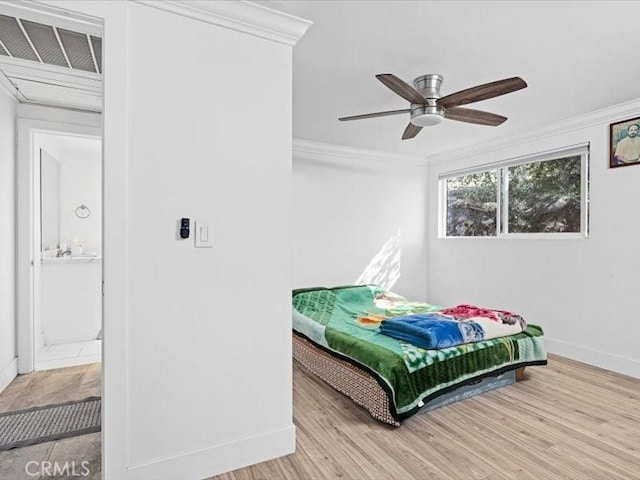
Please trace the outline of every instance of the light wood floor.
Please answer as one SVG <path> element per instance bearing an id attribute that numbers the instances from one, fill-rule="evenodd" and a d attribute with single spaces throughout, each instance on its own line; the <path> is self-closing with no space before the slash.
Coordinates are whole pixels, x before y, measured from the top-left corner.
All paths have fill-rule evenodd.
<path id="1" fill-rule="evenodd" d="M 0 413 L 44 405 L 84 399 L 88 396 L 101 396 L 101 367 L 99 363 L 80 366 L 41 371 L 19 376 L 0 394 Z M 88 460 L 89 475 L 81 478 L 87 480 L 99 480 L 101 473 L 101 461 L 100 432 L 0 452 L 0 480 L 45 480 L 68 477 L 48 476 L 29 476 L 24 468 L 28 462 L 56 461 L 62 466 L 67 462 L 76 462 L 76 473 L 82 472 L 81 463 Z M 30 465 L 31 472 L 36 469 L 36 465 Z"/>
<path id="2" fill-rule="evenodd" d="M 597 480 L 640 479 L 640 381 L 551 355 L 548 366 L 528 368 L 523 382 L 408 419 L 398 428 L 384 425 L 374 420 L 363 410 L 294 363 L 294 421 L 297 427 L 297 450 L 295 454 L 216 477 L 216 480 L 413 480 L 468 480 L 537 480 L 554 479 Z M 99 364 L 40 372 L 19 377 L 0 396 L 0 412 L 101 394 Z M 0 480 L 39 479 L 25 474 L 24 467 L 27 461 L 90 461 L 91 480 L 100 479 L 100 433 L 0 452 Z"/>
<path id="3" fill-rule="evenodd" d="M 219 476 L 215 480 L 322 480 L 326 479 L 417 480 L 437 479 L 442 480 L 537 480 L 554 479 L 597 480 L 640 479 L 640 381 L 600 369 L 550 355 L 548 366 L 527 368 L 524 380 L 516 384 L 427 413 L 411 417 L 398 428 L 379 423 L 350 401 L 296 365 L 294 369 L 294 419 L 297 429 L 297 449 L 295 454 Z"/>

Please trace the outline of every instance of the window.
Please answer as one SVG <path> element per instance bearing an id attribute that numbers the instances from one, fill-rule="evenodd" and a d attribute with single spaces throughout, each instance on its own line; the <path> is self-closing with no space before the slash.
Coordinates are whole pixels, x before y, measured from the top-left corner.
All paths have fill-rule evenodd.
<path id="1" fill-rule="evenodd" d="M 440 176 L 442 222 L 441 231 L 445 237 L 541 237 L 568 238 L 585 237 L 587 233 L 588 178 L 587 171 L 588 145 L 562 150 L 499 163 L 472 170 L 452 173 Z"/>
<path id="2" fill-rule="evenodd" d="M 446 179 L 446 236 L 495 236 L 497 232 L 497 197 L 498 191 L 496 170 L 476 173 Z"/>

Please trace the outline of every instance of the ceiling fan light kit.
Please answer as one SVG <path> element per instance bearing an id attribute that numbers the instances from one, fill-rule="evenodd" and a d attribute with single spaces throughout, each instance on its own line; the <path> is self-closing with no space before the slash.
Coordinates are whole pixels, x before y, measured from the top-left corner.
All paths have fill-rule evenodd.
<path id="1" fill-rule="evenodd" d="M 338 119 L 342 121 L 348 121 L 407 113 L 410 112 L 410 122 L 403 134 L 402 139 L 414 138 L 424 127 L 438 125 L 444 118 L 456 121 L 491 126 L 497 126 L 506 121 L 507 117 L 483 111 L 458 107 L 468 104 L 510 93 L 527 87 L 526 82 L 519 77 L 514 77 L 473 87 L 442 97 L 440 93 L 443 77 L 437 74 L 430 74 L 421 76 L 415 79 L 412 87 L 399 78 L 392 74 L 380 74 L 375 77 L 391 90 L 411 103 L 410 109 L 397 110 L 345 117 Z"/>
<path id="2" fill-rule="evenodd" d="M 422 107 L 416 110 L 412 110 L 411 115 L 411 123 L 417 126 L 422 127 L 434 126 L 442 122 L 442 120 L 444 117 L 444 112 L 442 108 L 436 107 Z M 432 110 L 430 109 L 436 110 L 432 112 L 426 111 L 423 113 L 418 113 L 419 111 L 424 110 Z"/>

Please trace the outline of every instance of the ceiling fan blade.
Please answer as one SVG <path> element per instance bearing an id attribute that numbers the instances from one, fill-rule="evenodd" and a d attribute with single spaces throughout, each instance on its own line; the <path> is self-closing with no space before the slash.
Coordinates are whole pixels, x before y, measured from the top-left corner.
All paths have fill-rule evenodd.
<path id="1" fill-rule="evenodd" d="M 417 126 L 412 123 L 409 123 L 404 132 L 402 136 L 402 140 L 414 138 L 421 131 L 423 127 Z"/>
<path id="2" fill-rule="evenodd" d="M 469 123 L 491 126 L 498 126 L 507 120 L 507 117 L 483 111 L 473 109 L 456 107 L 446 108 L 444 115 L 447 119 Z"/>
<path id="3" fill-rule="evenodd" d="M 480 101 L 510 93 L 527 87 L 526 82 L 518 77 L 515 77 L 507 79 L 501 80 L 481 85 L 460 91 L 443 97 L 438 100 L 438 105 L 446 109 L 448 108 Z"/>
<path id="4" fill-rule="evenodd" d="M 386 86 L 400 96 L 412 103 L 419 104 L 425 104 L 427 103 L 426 99 L 411 86 L 399 78 L 392 74 L 379 74 L 375 77 Z"/>
<path id="5" fill-rule="evenodd" d="M 410 112 L 410 109 L 403 109 L 401 110 L 397 110 L 381 112 L 351 116 L 347 117 L 343 117 L 338 119 L 340 121 L 346 121 L 363 119 L 387 116 L 399 114 L 406 113 Z"/>

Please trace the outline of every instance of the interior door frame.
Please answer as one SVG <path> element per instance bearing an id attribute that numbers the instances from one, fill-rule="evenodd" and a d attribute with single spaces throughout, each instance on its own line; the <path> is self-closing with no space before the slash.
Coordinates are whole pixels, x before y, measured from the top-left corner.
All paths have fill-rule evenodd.
<path id="1" fill-rule="evenodd" d="M 36 264 L 40 259 L 39 233 L 40 229 L 38 219 L 35 215 L 37 204 L 40 200 L 39 189 L 39 168 L 36 164 L 36 154 L 34 140 L 34 133 L 48 133 L 88 137 L 102 137 L 102 128 L 91 126 L 18 117 L 17 128 L 18 143 L 17 154 L 17 235 L 16 249 L 17 259 L 16 265 L 17 287 L 17 342 L 18 372 L 21 374 L 33 372 L 35 365 L 35 330 L 37 291 L 37 268 Z"/>
<path id="2" fill-rule="evenodd" d="M 103 102 L 102 129 L 103 133 L 102 198 L 103 311 L 102 378 L 102 421 L 101 438 L 102 468 L 101 477 L 105 479 L 124 479 L 128 476 L 129 418 L 127 404 L 129 394 L 127 332 L 128 313 L 127 304 L 127 212 L 128 190 L 127 186 L 128 142 L 128 109 L 129 17 L 130 1 L 92 0 L 41 0 L 28 3 L 29 8 L 41 10 L 67 18 L 81 18 L 90 23 L 101 25 L 103 33 Z"/>

